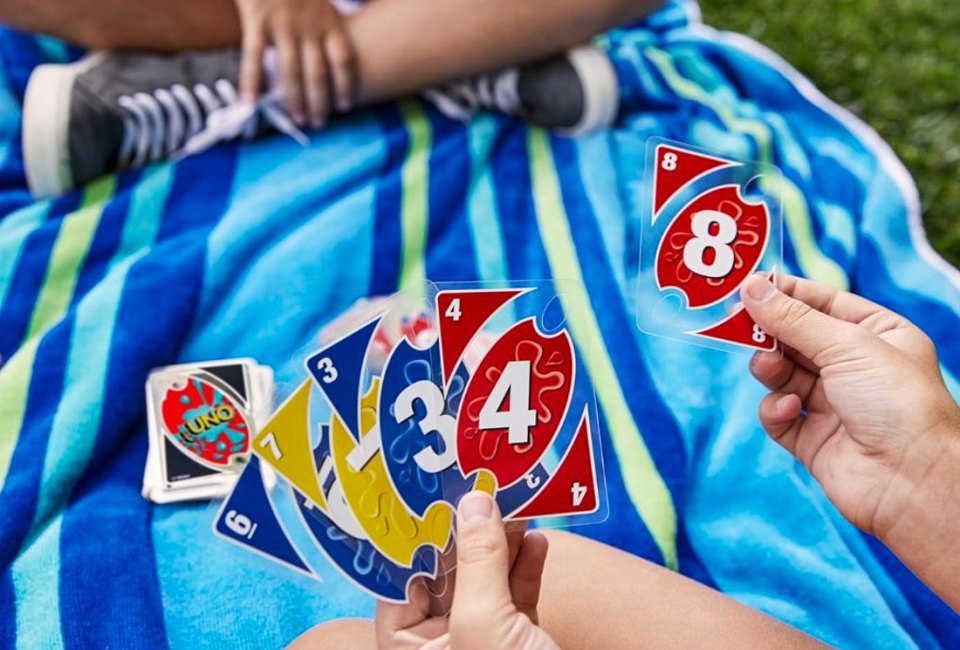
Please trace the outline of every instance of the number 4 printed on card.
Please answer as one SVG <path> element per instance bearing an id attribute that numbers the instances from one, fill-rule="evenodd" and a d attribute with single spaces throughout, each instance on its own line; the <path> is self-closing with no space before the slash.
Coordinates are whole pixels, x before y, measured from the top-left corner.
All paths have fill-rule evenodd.
<path id="1" fill-rule="evenodd" d="M 591 434 L 589 414 L 586 409 L 581 417 L 577 432 L 556 469 L 533 500 L 511 515 L 511 519 L 519 519 L 588 513 L 593 512 L 599 507 L 597 475 L 594 460 L 593 438 Z"/>
<path id="2" fill-rule="evenodd" d="M 495 476 L 499 490 L 506 488 L 520 480 L 537 465 L 546 450 L 554 441 L 569 409 L 575 377 L 575 353 L 569 333 L 563 330 L 552 336 L 543 335 L 532 317 L 519 322 L 502 335 L 487 354 L 467 385 L 457 423 L 457 453 L 461 471 L 468 476 L 479 469 L 487 470 Z"/>
<path id="3" fill-rule="evenodd" d="M 527 289 L 484 289 L 468 290 L 440 291 L 436 297 L 436 311 L 443 316 L 439 319 L 440 349 L 444 386 L 448 386 L 458 364 L 475 336 L 502 307 L 528 291 Z"/>

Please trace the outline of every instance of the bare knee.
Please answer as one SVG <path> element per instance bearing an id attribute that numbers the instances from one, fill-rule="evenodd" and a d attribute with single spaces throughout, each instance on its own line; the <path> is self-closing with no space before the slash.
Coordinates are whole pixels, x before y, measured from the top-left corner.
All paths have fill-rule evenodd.
<path id="1" fill-rule="evenodd" d="M 289 646 L 289 650 L 341 650 L 345 648 L 376 648 L 376 640 L 373 622 L 365 619 L 348 619 L 344 618 L 326 622 L 309 630 L 299 637 Z"/>

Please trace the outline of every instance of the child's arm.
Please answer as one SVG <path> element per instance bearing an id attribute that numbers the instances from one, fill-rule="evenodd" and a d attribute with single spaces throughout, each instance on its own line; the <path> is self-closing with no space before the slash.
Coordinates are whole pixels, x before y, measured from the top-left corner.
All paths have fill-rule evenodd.
<path id="1" fill-rule="evenodd" d="M 803 463 L 844 517 L 862 529 L 877 536 L 954 609 L 960 611 L 960 409 L 945 387 L 934 346 L 922 332 L 904 318 L 865 299 L 813 282 L 787 277 L 781 292 L 761 277 L 751 278 L 743 297 L 745 307 L 762 328 L 788 346 L 788 355 L 763 353 L 754 358 L 752 373 L 772 391 L 760 405 L 761 422 L 770 435 Z"/>
<path id="2" fill-rule="evenodd" d="M 509 0 L 378 0 L 348 19 L 348 31 L 355 45 L 359 67 L 359 100 L 364 103 L 398 97 L 429 86 L 546 57 L 584 42 L 603 31 L 641 17 L 659 5 L 662 0 L 538 0 L 534 2 Z"/>
<path id="3" fill-rule="evenodd" d="M 437 84 L 555 54 L 583 42 L 597 34 L 640 17 L 658 6 L 662 0 L 538 0 L 531 2 L 509 0 L 375 0 L 344 21 L 358 72 L 356 101 L 363 104 L 397 97 Z M 166 0 L 160 4 L 151 0 L 31 0 L 0 0 L 0 21 L 13 27 L 53 35 L 89 48 L 104 49 L 141 49 L 170 51 L 240 45 L 241 25 L 233 0 Z"/>

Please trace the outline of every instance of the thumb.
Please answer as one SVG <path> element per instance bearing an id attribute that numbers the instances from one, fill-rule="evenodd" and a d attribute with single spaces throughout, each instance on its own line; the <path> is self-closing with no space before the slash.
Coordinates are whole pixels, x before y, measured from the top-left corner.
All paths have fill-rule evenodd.
<path id="1" fill-rule="evenodd" d="M 453 637 L 461 633 L 474 644 L 494 633 L 501 622 L 499 618 L 512 611 L 512 600 L 508 582 L 509 566 L 509 555 L 507 537 L 498 507 L 492 497 L 484 492 L 474 491 L 462 497 L 458 508 L 457 559 L 457 571 L 450 627 Z"/>
<path id="2" fill-rule="evenodd" d="M 850 323 L 834 318 L 787 294 L 777 288 L 764 275 L 756 274 L 747 279 L 741 292 L 741 298 L 748 313 L 765 332 L 795 350 L 821 368 L 835 361 L 833 355 L 849 348 L 856 333 L 856 327 Z"/>

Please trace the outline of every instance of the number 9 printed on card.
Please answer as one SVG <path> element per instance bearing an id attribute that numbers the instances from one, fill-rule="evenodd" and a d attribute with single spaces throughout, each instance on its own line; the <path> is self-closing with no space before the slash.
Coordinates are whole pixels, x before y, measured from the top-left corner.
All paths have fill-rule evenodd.
<path id="1" fill-rule="evenodd" d="M 776 350 L 777 342 L 753 322 L 739 301 L 739 288 L 752 273 L 764 273 L 775 281 L 782 264 L 781 172 L 773 166 L 744 160 L 655 137 L 648 142 L 640 204 L 641 234 L 639 273 L 638 326 L 647 333 L 722 349 Z"/>
<path id="2" fill-rule="evenodd" d="M 578 349 L 566 327 L 564 311 L 580 292 L 561 295 L 555 282 L 525 282 L 521 285 L 431 284 L 416 298 L 399 294 L 349 322 L 337 321 L 338 335 L 304 360 L 305 378 L 251 442 L 255 461 L 222 507 L 213 528 L 220 537 L 308 575 L 317 575 L 317 550 L 353 584 L 382 600 L 404 601 L 409 582 L 418 575 L 441 585 L 452 555 L 456 504 L 467 491 L 482 490 L 494 495 L 506 519 L 536 519 L 541 526 L 562 526 L 603 521 L 607 512 L 595 392 Z M 267 468 L 281 477 L 279 487 L 271 491 L 260 473 Z"/>

